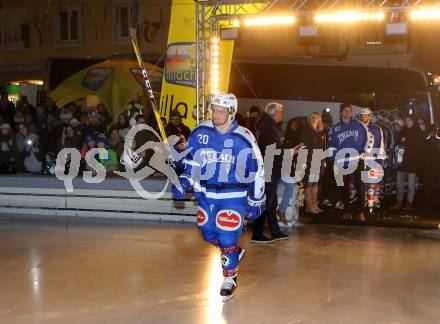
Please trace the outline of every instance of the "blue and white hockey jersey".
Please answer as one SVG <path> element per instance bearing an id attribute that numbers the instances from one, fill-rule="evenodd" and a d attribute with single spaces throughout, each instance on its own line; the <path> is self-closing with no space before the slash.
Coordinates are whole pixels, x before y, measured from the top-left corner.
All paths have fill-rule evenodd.
<path id="1" fill-rule="evenodd" d="M 384 142 L 384 137 L 382 129 L 378 126 L 370 122 L 368 125 L 364 125 L 367 131 L 367 141 L 364 150 L 366 154 L 370 155 L 375 154 L 375 159 L 377 163 L 382 164 L 386 157 L 385 147 Z M 373 150 L 375 151 L 373 154 Z M 379 150 L 379 152 L 376 151 Z"/>
<path id="2" fill-rule="evenodd" d="M 211 204 L 221 203 L 226 203 L 246 205 L 249 199 L 256 202 L 264 201 L 264 188 L 265 184 L 263 159 L 254 137 L 249 130 L 240 126 L 234 120 L 230 130 L 224 134 L 219 133 L 210 120 L 197 126 L 190 135 L 187 148 L 191 152 L 182 160 L 185 165 L 183 174 L 179 176 L 187 178 L 193 187 L 196 199 L 204 198 Z"/>
<path id="3" fill-rule="evenodd" d="M 333 150 L 332 158 L 335 159 L 337 152 L 343 149 L 355 149 L 359 155 L 363 153 L 365 149 L 368 136 L 366 128 L 357 119 L 353 119 L 347 123 L 341 121 L 335 124 L 330 131 L 330 139 L 331 147 Z M 344 162 L 344 168 L 347 164 L 347 161 Z M 339 163 L 342 161 L 335 161 Z M 355 157 L 349 157 L 352 159 Z"/>

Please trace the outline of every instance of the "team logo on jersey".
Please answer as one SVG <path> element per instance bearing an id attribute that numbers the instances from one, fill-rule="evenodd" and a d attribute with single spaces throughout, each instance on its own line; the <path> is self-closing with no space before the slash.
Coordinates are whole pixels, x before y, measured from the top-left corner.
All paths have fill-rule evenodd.
<path id="1" fill-rule="evenodd" d="M 222 210 L 220 211 L 219 211 L 216 217 L 216 224 L 217 228 L 227 231 L 234 231 L 240 228 L 242 223 L 242 219 L 241 215 L 237 212 L 233 210 Z"/>
<path id="2" fill-rule="evenodd" d="M 200 207 L 199 206 L 197 213 L 197 222 L 198 226 L 202 226 L 206 224 L 208 221 L 208 215 L 205 210 Z"/>
<path id="3" fill-rule="evenodd" d="M 227 267 L 230 263 L 230 258 L 227 256 L 223 254 L 221 257 L 221 260 L 223 267 Z"/>

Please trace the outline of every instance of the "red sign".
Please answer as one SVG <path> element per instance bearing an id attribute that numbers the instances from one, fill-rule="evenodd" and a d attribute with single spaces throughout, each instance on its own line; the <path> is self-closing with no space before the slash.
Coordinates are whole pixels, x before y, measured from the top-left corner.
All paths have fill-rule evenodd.
<path id="1" fill-rule="evenodd" d="M 228 231 L 234 231 L 240 228 L 241 227 L 242 219 L 240 214 L 235 211 L 231 210 L 221 210 L 217 215 L 216 219 L 216 223 L 217 227 L 223 230 Z"/>
<path id="2" fill-rule="evenodd" d="M 197 214 L 197 222 L 199 226 L 202 226 L 206 224 L 208 220 L 208 216 L 206 212 L 201 208 L 199 206 Z"/>

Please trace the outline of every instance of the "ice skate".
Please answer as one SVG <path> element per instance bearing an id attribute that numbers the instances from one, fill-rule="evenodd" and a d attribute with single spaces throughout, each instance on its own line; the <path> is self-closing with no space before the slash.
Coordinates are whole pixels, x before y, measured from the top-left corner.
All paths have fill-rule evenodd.
<path id="1" fill-rule="evenodd" d="M 225 302 L 229 300 L 233 297 L 234 297 L 235 290 L 237 286 L 237 278 L 235 277 L 236 278 L 227 277 L 224 281 L 221 288 L 220 294 L 222 297 L 222 301 Z"/>

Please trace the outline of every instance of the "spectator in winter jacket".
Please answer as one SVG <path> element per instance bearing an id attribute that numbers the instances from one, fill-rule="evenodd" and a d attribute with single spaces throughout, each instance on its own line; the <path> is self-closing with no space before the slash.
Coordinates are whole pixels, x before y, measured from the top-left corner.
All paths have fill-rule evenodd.
<path id="1" fill-rule="evenodd" d="M 437 126 L 432 124 L 429 130 L 429 134 L 425 140 L 426 144 L 425 148 L 426 150 L 426 156 L 430 157 L 424 161 L 423 174 L 423 182 L 424 184 L 423 189 L 425 193 L 425 205 L 432 211 L 436 211 L 440 208 L 440 203 L 438 197 L 440 197 L 440 138 Z"/>
<path id="2" fill-rule="evenodd" d="M 112 149 L 108 148 L 107 137 L 103 134 L 98 134 L 96 141 L 97 146 L 100 150 L 99 151 L 99 161 L 105 168 L 107 173 L 110 173 L 118 169 L 118 161 L 116 152 Z"/>
<path id="3" fill-rule="evenodd" d="M 85 159 L 87 152 L 91 149 L 96 147 L 96 142 L 95 137 L 91 135 L 87 135 L 84 139 L 84 143 L 82 147 L 80 152 L 81 154 L 81 158 L 84 159 Z"/>
<path id="4" fill-rule="evenodd" d="M 178 136 L 182 134 L 186 139 L 189 138 L 191 131 L 189 128 L 182 123 L 182 118 L 180 114 L 177 110 L 173 110 L 170 114 L 170 119 L 168 124 L 166 128 L 166 134 L 168 138 L 171 135 L 176 135 Z"/>
<path id="5" fill-rule="evenodd" d="M 15 173 L 15 162 L 14 164 L 15 156 L 15 145 L 11 127 L 9 123 L 4 123 L 0 125 L 0 173 Z"/>
<path id="6" fill-rule="evenodd" d="M 278 207 L 277 214 L 278 217 L 283 223 L 287 225 L 287 219 L 285 214 L 290 201 L 296 194 L 297 184 L 291 181 L 286 181 L 282 176 L 279 185 L 284 187 L 281 201 Z M 284 136 L 284 140 L 282 145 L 285 150 L 294 149 L 299 143 L 299 127 L 298 122 L 294 119 L 290 119 L 287 124 L 286 130 Z M 291 177 L 295 177 L 295 170 L 296 160 L 295 158 L 297 151 L 296 152 L 292 150 L 292 163 L 291 172 L 289 176 Z"/>
<path id="7" fill-rule="evenodd" d="M 45 154 L 42 170 L 42 174 L 45 175 L 54 175 L 55 173 L 56 161 L 56 157 L 54 153 L 53 152 L 49 152 Z"/>
<path id="8" fill-rule="evenodd" d="M 8 99 L 8 95 L 5 91 L 1 93 L 0 102 L 0 121 L 10 124 L 13 122 L 14 112 L 14 108 L 15 110 L 14 104 Z"/>
<path id="9" fill-rule="evenodd" d="M 265 188 L 266 202 L 266 209 L 262 214 L 255 222 L 253 230 L 252 239 L 252 243 L 270 243 L 276 240 L 287 239 L 288 235 L 282 233 L 279 227 L 276 215 L 276 212 L 278 203 L 276 191 L 281 177 L 282 159 L 282 155 L 275 155 L 270 182 L 266 182 Z M 258 122 L 256 126 L 257 130 L 257 143 L 264 158 L 267 146 L 275 144 L 276 149 L 282 149 L 280 135 L 276 127 L 276 125 L 282 121 L 283 115 L 283 105 L 273 102 L 266 104 L 265 110 Z M 268 222 L 271 234 L 271 238 L 267 238 L 263 234 L 266 218 Z"/>
<path id="10" fill-rule="evenodd" d="M 73 127 L 69 125 L 70 126 L 63 127 L 61 138 L 61 144 L 62 148 L 74 148 L 79 150 L 81 147 L 81 138 L 79 134 L 75 131 Z"/>
<path id="11" fill-rule="evenodd" d="M 397 190 L 396 203 L 390 208 L 396 210 L 402 207 L 405 194 L 405 183 L 407 182 L 408 191 L 407 191 L 406 204 L 404 208 L 405 211 L 412 211 L 416 185 L 416 176 L 421 175 L 423 164 L 424 142 L 425 140 L 422 132 L 419 127 L 416 119 L 412 116 L 407 116 L 405 119 L 405 127 L 401 130 L 398 142 L 399 145 L 403 147 L 404 151 L 402 161 L 397 170 Z"/>
<path id="12" fill-rule="evenodd" d="M 120 136 L 125 140 L 126 137 L 130 129 L 129 121 L 128 120 L 127 115 L 126 113 L 123 113 L 119 114 L 116 126 L 119 131 Z"/>
<path id="13" fill-rule="evenodd" d="M 116 152 L 118 160 L 119 160 L 123 152 L 124 148 L 124 139 L 120 136 L 119 131 L 117 128 L 111 128 L 108 135 L 109 139 L 109 144 L 110 148 L 114 150 Z"/>
<path id="14" fill-rule="evenodd" d="M 42 170 L 42 153 L 40 147 L 39 135 L 34 134 L 30 134 L 26 139 L 26 156 L 24 160 L 24 165 L 27 172 L 35 174 L 40 174 Z"/>
<path id="15" fill-rule="evenodd" d="M 255 137 L 256 135 L 256 124 L 259 119 L 261 115 L 261 113 L 260 109 L 256 106 L 252 106 L 249 111 L 249 116 L 246 118 L 245 123 L 245 127 L 249 129 L 253 134 Z"/>
<path id="16" fill-rule="evenodd" d="M 16 163 L 16 167 L 18 172 L 25 172 L 24 161 L 25 158 L 27 154 L 26 153 L 26 140 L 28 136 L 28 130 L 26 126 L 22 123 L 17 126 L 17 132 L 15 136 L 15 143 Z"/>

